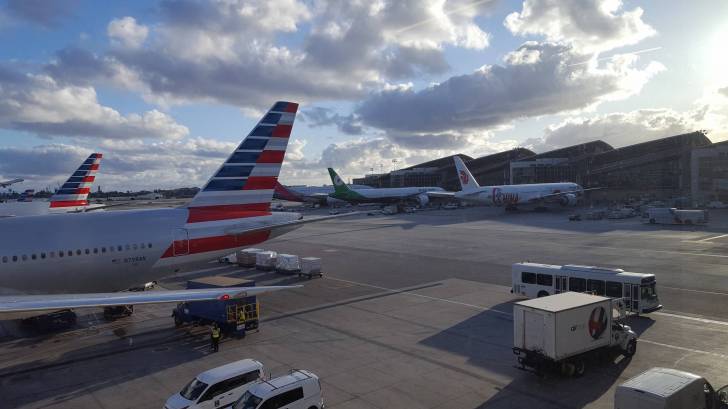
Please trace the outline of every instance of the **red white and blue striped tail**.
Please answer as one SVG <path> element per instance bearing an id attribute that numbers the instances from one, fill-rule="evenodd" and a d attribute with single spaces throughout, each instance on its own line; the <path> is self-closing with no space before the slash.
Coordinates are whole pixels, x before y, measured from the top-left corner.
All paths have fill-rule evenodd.
<path id="1" fill-rule="evenodd" d="M 187 206 L 189 210 L 188 223 L 233 219 L 257 216 L 268 214 L 274 190 L 279 174 L 298 107 L 297 103 L 278 101 L 271 108 L 201 190 Z"/>
<path id="2" fill-rule="evenodd" d="M 97 171 L 102 157 L 102 153 L 92 153 L 51 198 L 50 201 L 50 208 L 63 208 L 84 206 L 88 205 L 88 197 L 92 185 L 95 179 L 94 175 Z"/>

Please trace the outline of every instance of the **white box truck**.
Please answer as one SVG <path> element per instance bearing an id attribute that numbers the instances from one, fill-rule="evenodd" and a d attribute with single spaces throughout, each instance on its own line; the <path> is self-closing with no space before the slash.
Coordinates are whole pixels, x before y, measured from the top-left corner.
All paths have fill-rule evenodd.
<path id="1" fill-rule="evenodd" d="M 661 208 L 656 207 L 652 208 L 648 208 L 644 214 L 643 212 L 643 222 L 651 224 L 675 224 L 688 225 L 707 224 L 709 217 L 707 210 L 687 210 L 672 208 Z"/>
<path id="2" fill-rule="evenodd" d="M 540 375 L 547 371 L 557 371 L 570 376 L 580 376 L 584 374 L 587 363 L 591 357 L 603 352 L 618 350 L 626 357 L 631 357 L 636 351 L 637 336 L 630 328 L 613 319 L 613 302 L 610 298 L 575 292 L 565 292 L 560 294 L 523 301 L 514 304 L 514 343 L 513 352 L 517 355 L 521 370 L 531 370 Z"/>
<path id="3" fill-rule="evenodd" d="M 728 385 L 716 391 L 710 383 L 702 377 L 691 373 L 667 368 L 652 368 L 628 380 L 615 389 L 614 409 L 682 409 L 686 408 L 697 409 L 728 409 Z"/>

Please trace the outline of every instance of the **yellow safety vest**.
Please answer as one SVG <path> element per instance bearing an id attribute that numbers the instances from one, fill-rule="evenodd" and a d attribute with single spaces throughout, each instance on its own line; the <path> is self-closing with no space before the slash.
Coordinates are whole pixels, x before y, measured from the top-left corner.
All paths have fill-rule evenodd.
<path id="1" fill-rule="evenodd" d="M 211 334 L 213 338 L 219 338 L 220 336 L 220 332 L 219 328 L 213 328 L 212 330 L 212 334 Z"/>

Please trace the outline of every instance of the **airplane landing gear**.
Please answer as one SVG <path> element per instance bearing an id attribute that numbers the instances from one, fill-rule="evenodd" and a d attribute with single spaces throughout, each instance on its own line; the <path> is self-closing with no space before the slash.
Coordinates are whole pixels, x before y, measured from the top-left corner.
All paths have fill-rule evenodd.
<path id="1" fill-rule="evenodd" d="M 127 317 L 133 314 L 134 309 L 134 305 L 125 305 L 121 306 L 105 307 L 104 310 L 104 318 L 109 321 L 119 318 Z"/>

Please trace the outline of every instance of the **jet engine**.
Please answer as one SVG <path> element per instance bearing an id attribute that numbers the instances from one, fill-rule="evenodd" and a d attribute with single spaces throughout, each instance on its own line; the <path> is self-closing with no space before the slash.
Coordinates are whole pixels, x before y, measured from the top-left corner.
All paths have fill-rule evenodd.
<path id="1" fill-rule="evenodd" d="M 422 207 L 426 206 L 429 202 L 430 200 L 427 194 L 421 194 L 417 196 L 417 200 L 420 206 Z"/>
<path id="2" fill-rule="evenodd" d="M 560 204 L 565 207 L 570 206 L 568 207 L 574 206 L 577 204 L 577 200 L 578 200 L 575 194 L 566 194 L 562 195 L 560 200 Z"/>

